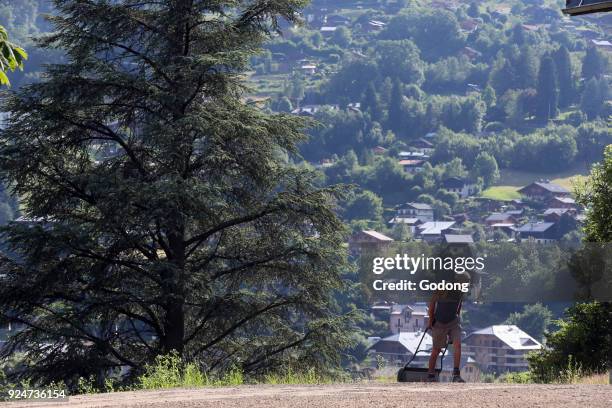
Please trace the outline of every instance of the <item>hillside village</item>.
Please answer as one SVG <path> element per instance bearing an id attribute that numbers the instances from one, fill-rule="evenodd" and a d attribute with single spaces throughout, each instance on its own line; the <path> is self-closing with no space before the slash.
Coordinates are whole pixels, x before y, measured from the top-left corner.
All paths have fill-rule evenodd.
<path id="1" fill-rule="evenodd" d="M 433 243 L 462 244 L 474 244 L 472 229 L 465 229 L 466 223 L 481 225 L 486 235 L 479 238 L 491 241 L 505 240 L 518 243 L 526 240 L 545 245 L 556 242 L 579 227 L 584 215 L 571 196 L 570 191 L 547 180 L 533 182 L 519 190 L 524 198 L 507 204 L 489 200 L 478 200 L 477 210 L 470 214 L 455 215 L 451 221 L 437 220 L 432 207 L 425 203 L 406 203 L 397 207 L 396 215 L 388 221 L 390 225 L 400 224 L 408 226 L 412 239 Z M 541 343 L 515 325 L 497 324 L 478 329 L 468 328 L 463 337 L 462 370 L 467 381 L 480 381 L 483 375 L 490 374 L 499 375 L 509 372 L 528 371 L 527 353 L 543 348 Z M 369 350 L 370 361 L 374 364 L 383 360 L 385 366 L 401 366 L 411 359 L 417 351 L 417 345 L 428 323 L 427 303 L 398 304 L 383 302 L 371 305 L 371 312 L 375 318 L 387 321 L 390 333 L 387 337 L 372 337 L 368 339 L 371 343 Z M 351 253 L 359 253 L 361 247 L 384 249 L 393 243 L 394 239 L 379 232 L 371 230 L 363 230 L 352 235 L 350 241 Z M 427 351 L 431 349 L 431 336 L 425 333 L 423 344 L 412 364 L 416 366 L 426 366 L 428 355 Z M 468 188 L 458 179 L 453 179 L 447 185 L 456 192 Z M 442 381 L 448 380 L 450 369 L 449 364 L 441 377 Z M 446 362 L 452 361 L 452 350 L 449 351 Z M 464 198 L 470 198 L 471 194 L 466 194 Z"/>
<path id="2" fill-rule="evenodd" d="M 400 241 L 456 244 L 533 242 L 544 245 L 578 243 L 585 216 L 583 207 L 574 200 L 572 183 L 551 181 L 555 174 L 598 161 L 595 146 L 612 142 L 608 121 L 612 112 L 609 91 L 604 91 L 598 113 L 581 116 L 587 107 L 590 54 L 609 62 L 612 54 L 612 21 L 609 17 L 572 19 L 560 15 L 557 5 L 544 2 L 502 2 L 325 1 L 315 1 L 304 12 L 305 27 L 285 29 L 285 34 L 269 46 L 264 58 L 255 60 L 256 71 L 251 78 L 258 95 L 274 111 L 285 112 L 322 123 L 311 134 L 311 141 L 301 150 L 306 163 L 321 172 L 325 183 L 354 183 L 358 190 L 342 204 L 340 212 L 353 231 L 348 241 L 350 253 L 358 256 L 361 247 L 385 249 Z M 504 323 L 505 318 L 491 317 L 486 326 L 467 325 L 463 338 L 462 371 L 469 381 L 479 381 L 486 375 L 528 370 L 527 354 L 544 346 L 518 326 Z M 411 358 L 427 324 L 427 306 L 423 303 L 400 304 L 383 302 L 368 305 L 372 318 L 387 323 L 387 332 L 367 339 L 370 366 L 397 367 Z M 549 112 L 539 112 L 535 106 L 544 102 L 547 55 L 554 59 L 558 100 Z M 532 178 L 510 188 L 500 183 L 500 176 L 516 170 L 529 170 Z M 607 89 L 611 78 L 606 64 L 597 87 Z M 420 30 L 431 24 L 441 27 L 429 39 L 421 36 Z M 425 366 L 428 352 L 414 359 L 414 364 Z M 424 350 L 432 348 L 429 334 L 424 335 Z M 506 30 L 508 45 L 498 34 Z M 522 66 L 526 71 L 511 79 Z M 533 75 L 531 83 L 520 76 Z M 569 66 L 566 77 L 559 74 Z M 446 362 L 453 360 L 449 349 Z"/>
<path id="3" fill-rule="evenodd" d="M 397 207 L 396 214 L 387 222 L 391 228 L 398 225 L 406 226 L 413 239 L 429 242 L 460 243 L 474 243 L 474 226 L 480 226 L 486 235 L 475 238 L 491 241 L 506 240 L 510 242 L 518 242 L 531 239 L 538 243 L 550 243 L 561 240 L 565 235 L 577 230 L 584 218 L 584 214 L 571 196 L 571 192 L 563 187 L 542 179 L 526 186 L 519 190 L 524 198 L 506 203 L 488 199 L 474 199 L 469 211 L 438 219 L 434 215 L 434 209 L 427 203 L 410 202 Z M 351 245 L 356 246 L 363 243 L 374 243 L 383 244 L 393 242 L 393 238 L 372 230 L 363 230 L 351 236 Z M 445 179 L 445 189 L 450 192 L 457 191 L 469 191 L 469 186 L 466 181 L 458 178 Z M 472 197 L 468 192 L 464 198 Z"/>
<path id="4" fill-rule="evenodd" d="M 287 27 L 260 59 L 254 59 L 255 72 L 251 79 L 258 95 L 273 110 L 310 118 L 322 124 L 311 131 L 311 140 L 301 150 L 306 163 L 323 172 L 325 184 L 352 183 L 358 186 L 355 195 L 342 204 L 344 217 L 354 230 L 375 230 L 390 236 L 401 223 L 417 238 L 440 240 L 442 231 L 481 236 L 480 224 L 487 235 L 475 239 L 501 239 L 504 234 L 510 239 L 558 240 L 577 227 L 583 216 L 571 197 L 569 182 L 560 187 L 547 181 L 552 175 L 579 167 L 586 168 L 597 159 L 595 144 L 602 147 L 612 139 L 604 120 L 612 113 L 607 92 L 598 113 L 588 117 L 590 128 L 575 121 L 587 102 L 586 87 L 586 58 L 602 58 L 602 84 L 608 87 L 607 63 L 612 49 L 608 40 L 612 25 L 609 17 L 596 19 L 562 17 L 556 7 L 543 3 L 515 3 L 475 2 L 467 6 L 458 2 L 429 2 L 424 4 L 405 1 L 357 1 L 353 2 L 315 1 L 304 13 L 304 28 Z M 544 90 L 538 87 L 538 68 L 556 47 L 569 47 L 571 85 L 558 78 L 558 109 L 541 120 L 531 106 Z M 414 8 L 425 16 L 416 17 L 415 24 L 429 24 L 436 18 L 448 25 L 438 35 L 448 35 L 457 42 L 456 48 L 445 53 L 421 38 L 419 32 L 399 32 Z M 520 85 L 516 96 L 513 84 L 506 84 L 503 64 L 516 51 L 529 63 L 534 82 Z M 533 192 L 499 186 L 500 176 L 515 170 L 532 171 Z M 520 40 L 525 44 L 518 50 L 500 41 L 487 51 L 483 38 L 493 30 L 506 30 L 509 41 Z M 408 202 L 432 207 L 435 219 L 402 216 L 399 207 Z M 401 70 L 390 72 L 384 64 L 399 62 L 392 58 L 405 58 Z M 428 220 L 453 224 L 418 226 Z M 390 47 L 387 61 L 377 47 Z M 561 102 L 566 84 L 573 95 Z M 435 18 L 426 13 L 433 9 L 445 11 Z M 375 57 L 378 70 L 365 61 Z M 423 233 L 429 226 L 442 227 L 432 231 Z M 547 44 L 536 51 L 539 41 Z M 583 72 L 578 73 L 581 58 Z M 364 211 L 351 211 L 352 206 Z"/>

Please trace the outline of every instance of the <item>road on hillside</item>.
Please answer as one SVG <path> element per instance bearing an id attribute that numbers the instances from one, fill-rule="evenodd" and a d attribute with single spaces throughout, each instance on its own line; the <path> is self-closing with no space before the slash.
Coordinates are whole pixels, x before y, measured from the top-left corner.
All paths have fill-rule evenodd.
<path id="1" fill-rule="evenodd" d="M 441 407 L 445 408 L 466 407 L 578 407 L 583 408 L 612 407 L 612 386 L 606 385 L 512 385 L 490 384 L 351 384 L 308 386 L 276 386 L 268 385 L 152 391 L 124 392 L 70 397 L 68 401 L 59 403 L 23 402 L 0 403 L 0 406 L 12 408 L 57 408 L 61 407 L 80 408 L 190 408 L 211 407 L 246 408 L 263 407 L 286 408 L 316 407 L 335 408 L 364 407 Z"/>

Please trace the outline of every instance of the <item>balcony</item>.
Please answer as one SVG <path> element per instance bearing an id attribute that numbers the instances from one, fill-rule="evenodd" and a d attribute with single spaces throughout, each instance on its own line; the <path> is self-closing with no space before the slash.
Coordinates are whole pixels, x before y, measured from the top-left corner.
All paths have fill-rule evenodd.
<path id="1" fill-rule="evenodd" d="M 577 15 L 588 14 L 602 12 L 612 11 L 612 1 L 590 0 L 566 0 L 566 8 L 561 11 L 566 14 L 573 15 L 571 16 Z"/>

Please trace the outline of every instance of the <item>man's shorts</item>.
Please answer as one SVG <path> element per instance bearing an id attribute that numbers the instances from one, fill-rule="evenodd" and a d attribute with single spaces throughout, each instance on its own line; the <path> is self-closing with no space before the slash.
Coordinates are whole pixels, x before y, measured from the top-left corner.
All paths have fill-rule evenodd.
<path id="1" fill-rule="evenodd" d="M 457 317 L 456 319 L 448 323 L 435 322 L 432 328 L 432 332 L 431 332 L 433 343 L 433 348 L 445 348 L 447 344 L 449 339 L 454 343 L 457 342 L 461 343 L 461 330 L 460 321 Z"/>

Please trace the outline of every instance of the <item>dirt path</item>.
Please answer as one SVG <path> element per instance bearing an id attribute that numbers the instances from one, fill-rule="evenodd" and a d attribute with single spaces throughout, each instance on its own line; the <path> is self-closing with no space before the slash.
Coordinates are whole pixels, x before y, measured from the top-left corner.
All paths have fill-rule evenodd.
<path id="1" fill-rule="evenodd" d="M 200 389 L 176 389 L 161 391 L 125 392 L 71 397 L 67 403 L 0 403 L 2 407 L 47 408 L 69 407 L 74 408 L 138 408 L 142 407 L 163 408 L 227 407 L 236 408 L 266 407 L 285 408 L 319 407 L 332 408 L 369 407 L 441 407 L 445 408 L 466 407 L 578 407 L 583 408 L 612 407 L 612 386 L 604 385 L 509 385 L 487 384 L 352 384 L 346 385 L 296 386 L 248 386 Z"/>

